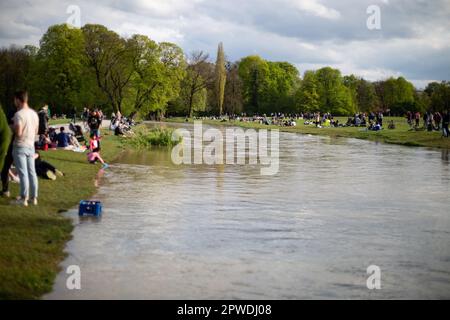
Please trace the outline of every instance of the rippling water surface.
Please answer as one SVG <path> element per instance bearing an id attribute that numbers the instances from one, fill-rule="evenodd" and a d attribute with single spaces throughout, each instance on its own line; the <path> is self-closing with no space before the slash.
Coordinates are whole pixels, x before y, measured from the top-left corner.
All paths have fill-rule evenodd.
<path id="1" fill-rule="evenodd" d="M 336 299 L 359 298 L 450 298 L 450 166 L 448 152 L 383 144 L 351 139 L 340 139 L 285 133 L 280 133 L 280 170 L 277 176 L 261 176 L 259 166 L 176 166 L 171 163 L 169 152 L 160 150 L 145 153 L 127 152 L 104 174 L 96 198 L 103 202 L 104 210 L 102 220 L 78 220 L 76 209 L 69 213 L 75 220 L 74 239 L 67 245 L 68 257 L 62 264 L 63 271 L 58 275 L 53 292 L 45 298 L 78 299 L 108 298 L 143 299 L 289 299 L 314 298 Z M 65 268 L 70 265 L 80 265 L 82 290 L 67 291 Z M 377 265 L 382 269 L 381 290 L 371 291 L 366 288 L 366 270 L 369 265 Z"/>

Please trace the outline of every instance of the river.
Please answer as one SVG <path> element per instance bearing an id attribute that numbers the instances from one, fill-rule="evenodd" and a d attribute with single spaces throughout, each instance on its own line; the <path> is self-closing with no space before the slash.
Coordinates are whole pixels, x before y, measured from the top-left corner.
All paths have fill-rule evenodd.
<path id="1" fill-rule="evenodd" d="M 78 219 L 76 208 L 68 212 L 76 226 L 67 248 L 68 255 L 56 280 L 53 291 L 43 298 L 50 299 L 336 299 L 450 298 L 450 165 L 448 151 L 390 145 L 354 139 L 334 138 L 280 132 L 280 172 L 274 176 L 261 176 L 258 166 L 218 165 L 177 166 L 172 163 L 169 150 L 155 149 L 149 152 L 126 152 L 104 173 L 95 199 L 103 201 L 104 210 L 102 219 Z M 67 290 L 66 285 L 66 267 L 77 264 L 81 270 L 81 290 Z M 381 272 L 381 290 L 369 290 L 366 285 L 367 267 L 377 265 Z M 169 125 L 190 128 L 189 124 Z"/>

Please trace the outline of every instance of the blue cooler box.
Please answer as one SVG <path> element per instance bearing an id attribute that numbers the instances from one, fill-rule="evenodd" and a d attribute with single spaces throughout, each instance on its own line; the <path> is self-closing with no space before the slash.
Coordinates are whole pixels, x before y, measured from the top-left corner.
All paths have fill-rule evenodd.
<path id="1" fill-rule="evenodd" d="M 102 209 L 102 205 L 100 201 L 88 201 L 82 200 L 84 201 L 80 201 L 79 208 L 79 216 L 83 216 L 87 215 L 99 217 L 101 215 Z"/>

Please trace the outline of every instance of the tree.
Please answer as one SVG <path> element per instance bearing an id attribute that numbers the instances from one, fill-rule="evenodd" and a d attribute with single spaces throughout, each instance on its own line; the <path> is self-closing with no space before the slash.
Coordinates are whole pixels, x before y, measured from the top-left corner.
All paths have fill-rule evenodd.
<path id="1" fill-rule="evenodd" d="M 403 115 L 405 112 L 414 108 L 414 103 L 415 89 L 413 85 L 402 77 L 396 79 L 392 77 L 384 81 L 377 82 L 375 86 L 378 97 L 380 101 L 380 105 L 381 109 L 385 112 L 391 112 L 392 114 Z"/>
<path id="2" fill-rule="evenodd" d="M 40 104 L 48 103 L 53 109 L 62 112 L 66 112 L 70 110 L 75 106 L 79 105 L 85 93 L 82 91 L 83 73 L 83 69 L 85 65 L 84 44 L 83 34 L 80 29 L 72 28 L 65 24 L 50 26 L 40 41 L 40 48 L 37 53 L 30 82 L 31 91 L 36 102 Z"/>
<path id="3" fill-rule="evenodd" d="M 28 50 L 32 47 L 24 48 L 20 48 L 11 46 L 13 47 L 0 49 L 0 104 L 3 105 L 5 112 L 14 108 L 13 103 L 14 92 L 19 89 L 23 89 L 28 86 L 30 69 L 32 67 L 35 50 Z M 30 98 L 30 104 L 33 105 L 35 101 L 33 93 Z"/>
<path id="4" fill-rule="evenodd" d="M 360 79 L 356 88 L 357 92 L 357 104 L 358 110 L 364 112 L 368 112 L 375 111 L 378 103 L 377 97 L 374 85 L 370 82 L 363 79 Z"/>
<path id="5" fill-rule="evenodd" d="M 259 56 L 249 56 L 242 59 L 239 63 L 239 75 L 243 83 L 243 93 L 245 110 L 249 111 L 251 113 L 261 113 L 263 102 L 263 96 L 267 86 L 267 76 L 269 72 L 269 64 Z"/>
<path id="6" fill-rule="evenodd" d="M 242 93 L 243 89 L 243 84 L 238 72 L 239 65 L 235 63 L 228 63 L 226 68 L 227 72 L 227 79 L 225 89 L 224 101 L 225 111 L 229 114 L 240 114 L 243 110 L 243 97 Z"/>
<path id="7" fill-rule="evenodd" d="M 297 94 L 298 104 L 297 111 L 302 112 L 314 112 L 319 111 L 319 95 L 317 91 L 318 84 L 316 76 L 314 71 L 306 71 Z"/>
<path id="8" fill-rule="evenodd" d="M 421 113 L 425 113 L 430 109 L 431 103 L 431 99 L 426 92 L 415 92 L 414 99 L 414 103 L 412 108 L 404 112 L 410 111 L 415 112 L 417 111 Z"/>
<path id="9" fill-rule="evenodd" d="M 186 90 L 186 102 L 189 116 L 192 117 L 194 110 L 194 103 L 196 100 L 198 94 L 204 95 L 207 88 L 211 88 L 211 86 L 214 80 L 214 66 L 206 60 L 210 57 L 202 51 L 197 52 L 193 52 L 188 59 L 188 64 L 185 76 L 182 82 L 182 90 Z"/>
<path id="10" fill-rule="evenodd" d="M 433 111 L 441 111 L 450 109 L 450 81 L 444 81 L 440 83 L 436 82 L 429 83 L 425 90 L 425 92 L 428 96 L 430 100 L 430 104 L 429 105 Z"/>
<path id="11" fill-rule="evenodd" d="M 344 86 L 348 88 L 350 99 L 351 106 L 350 107 L 352 110 L 359 111 L 358 98 L 358 88 L 360 80 L 359 78 L 352 74 L 343 77 L 343 82 Z"/>
<path id="12" fill-rule="evenodd" d="M 112 107 L 116 111 L 122 111 L 122 104 L 128 92 L 130 82 L 134 73 L 133 62 L 135 51 L 130 49 L 130 42 L 123 39 L 114 32 L 101 25 L 87 24 L 82 29 L 85 40 L 85 52 L 89 66 L 93 69 L 98 87 L 103 91 Z"/>
<path id="13" fill-rule="evenodd" d="M 225 66 L 225 56 L 223 46 L 221 42 L 218 47 L 217 57 L 215 71 L 215 85 L 217 104 L 219 115 L 222 115 L 223 110 L 224 98 L 226 82 L 226 75 L 227 77 Z"/>
<path id="14" fill-rule="evenodd" d="M 345 115 L 354 114 L 356 111 L 353 104 L 350 90 L 344 84 L 340 71 L 329 67 L 325 67 L 316 71 L 316 75 L 318 83 L 318 89 L 320 110 L 323 112 L 330 112 L 336 115 Z"/>
<path id="15" fill-rule="evenodd" d="M 142 35 L 134 35 L 129 41 L 130 50 L 133 50 L 132 59 L 133 67 L 135 71 L 131 79 L 130 98 L 132 101 L 133 111 L 137 111 L 147 115 L 149 112 L 159 110 L 164 112 L 169 100 L 176 98 L 179 92 L 179 87 L 184 71 L 184 65 L 183 52 L 178 46 L 168 43 L 164 43 L 158 44 L 147 37 Z"/>
<path id="16" fill-rule="evenodd" d="M 268 62 L 269 70 L 267 77 L 266 87 L 263 96 L 264 98 L 262 110 L 264 113 L 268 113 L 272 111 L 279 112 L 290 112 L 294 111 L 295 105 L 295 94 L 300 84 L 299 72 L 297 68 L 288 62 Z"/>

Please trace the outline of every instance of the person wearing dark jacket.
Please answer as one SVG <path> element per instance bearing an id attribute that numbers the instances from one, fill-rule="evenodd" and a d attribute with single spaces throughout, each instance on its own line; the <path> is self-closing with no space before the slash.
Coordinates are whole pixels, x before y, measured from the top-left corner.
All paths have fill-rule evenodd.
<path id="1" fill-rule="evenodd" d="M 447 109 L 447 111 L 445 111 L 442 118 L 443 136 L 447 137 L 448 139 L 450 136 L 449 126 L 450 120 L 450 113 Z"/>
<path id="2" fill-rule="evenodd" d="M 41 135 L 48 133 L 48 123 L 49 119 L 48 114 L 48 106 L 46 105 L 38 112 L 39 122 L 38 134 Z"/>
<path id="3" fill-rule="evenodd" d="M 62 172 L 49 163 L 41 159 L 40 154 L 36 152 L 35 157 L 35 166 L 37 175 L 42 178 L 51 180 L 55 180 L 57 176 L 63 177 L 65 175 Z"/>
<path id="4" fill-rule="evenodd" d="M 95 135 L 98 137 L 100 137 L 100 132 L 101 118 L 98 112 L 96 110 L 89 115 L 88 121 L 88 125 L 90 129 L 90 136 Z"/>
<path id="5" fill-rule="evenodd" d="M 65 132 L 65 128 L 63 127 L 60 128 L 60 132 L 56 137 L 57 143 L 57 147 L 60 148 L 65 148 L 69 147 L 70 143 L 70 138 L 68 134 L 66 133 Z"/>

